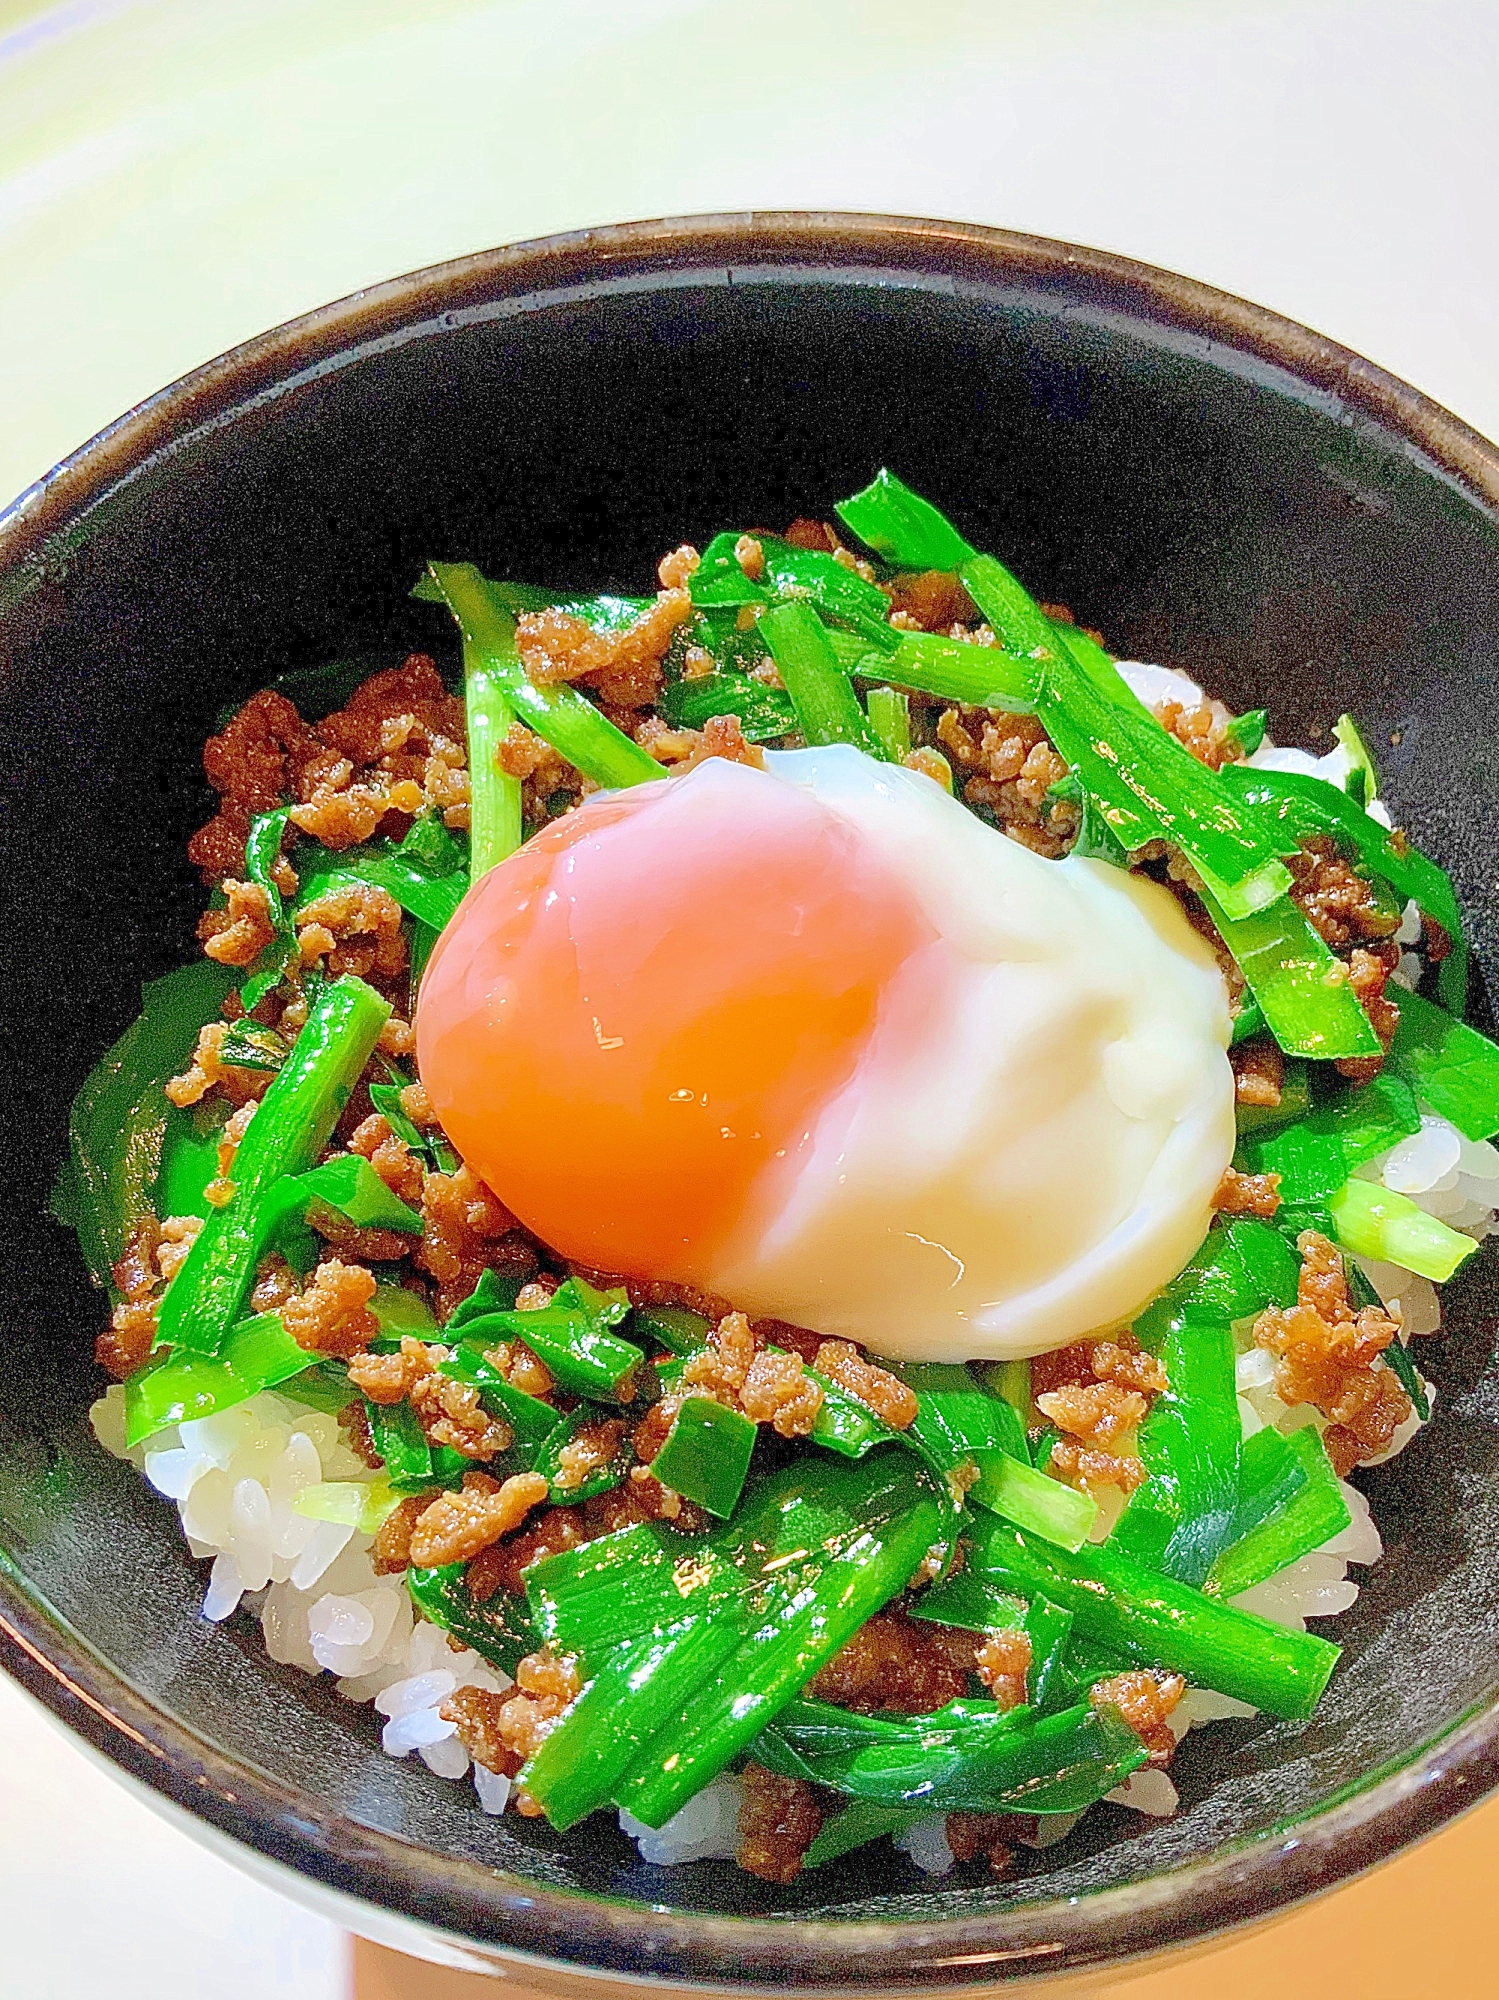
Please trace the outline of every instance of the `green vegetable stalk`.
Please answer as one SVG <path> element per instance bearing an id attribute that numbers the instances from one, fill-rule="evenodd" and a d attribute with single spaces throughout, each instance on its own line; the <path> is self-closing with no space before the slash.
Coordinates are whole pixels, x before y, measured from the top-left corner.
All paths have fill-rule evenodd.
<path id="1" fill-rule="evenodd" d="M 663 768 L 570 685 L 542 688 L 532 683 L 522 667 L 516 646 L 514 617 L 473 564 L 431 562 L 416 594 L 426 600 L 446 603 L 463 632 L 466 651 L 490 675 L 492 688 L 506 698 L 518 716 L 567 760 L 601 786 L 618 788 L 664 777 Z"/>
<path id="2" fill-rule="evenodd" d="M 217 1354 L 253 1283 L 255 1266 L 280 1215 L 269 1197 L 280 1178 L 305 1172 L 320 1154 L 390 1015 L 390 1005 L 361 980 L 345 976 L 326 988 L 315 1002 L 289 1056 L 267 1092 L 240 1143 L 233 1165 L 234 1196 L 209 1216 L 162 1301 L 157 1343 L 182 1352 Z"/>
<path id="3" fill-rule="evenodd" d="M 1278 1715 L 1301 1718 L 1312 1712 L 1338 1659 L 1339 1648 L 1311 1635 L 1291 1632 L 1252 1615 L 1236 1611 L 1110 1547 L 1092 1548 L 1071 1555 L 995 1521 L 975 1541 L 970 1564 L 977 1573 L 1027 1597 L 1040 1593 L 1074 1614 L 1076 1634 L 1089 1642 L 1140 1663 L 1181 1672 L 1192 1684 L 1208 1687 Z"/>
<path id="4" fill-rule="evenodd" d="M 841 742 L 853 745 L 875 758 L 885 760 L 886 749 L 867 718 L 816 614 L 807 605 L 792 602 L 764 614 L 758 628 L 775 661 L 809 746 Z"/>
<path id="5" fill-rule="evenodd" d="M 466 723 L 470 778 L 470 876 L 475 882 L 521 845 L 522 835 L 522 789 L 520 781 L 500 770 L 496 757 L 516 718 L 505 687 L 514 674 L 499 675 L 467 632 L 463 641 Z"/>

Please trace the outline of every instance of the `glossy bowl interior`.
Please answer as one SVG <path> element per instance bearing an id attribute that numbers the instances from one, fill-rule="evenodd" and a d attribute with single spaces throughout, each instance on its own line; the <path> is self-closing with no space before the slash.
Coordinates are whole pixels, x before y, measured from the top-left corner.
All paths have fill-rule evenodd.
<path id="1" fill-rule="evenodd" d="M 1115 259 L 977 229 L 852 218 L 758 217 L 637 227 L 492 254 L 387 286 L 259 340 L 126 417 L 0 520 L 0 736 L 5 748 L 5 1367 L 0 1394 L 0 1649 L 8 1667 L 121 1766 L 235 1838 L 354 1895 L 509 1951 L 663 1977 L 832 1986 L 990 1982 L 1138 1953 L 1276 1908 L 1430 1828 L 1494 1781 L 1499 1655 L 1499 1383 L 1490 1357 L 1498 1298 L 1491 1255 L 1449 1290 L 1449 1333 L 1427 1362 L 1441 1392 L 1430 1431 L 1367 1485 L 1389 1552 L 1340 1626 L 1346 1659 L 1312 1722 L 1223 1724 L 1189 1738 L 1174 1768 L 1182 1811 L 1162 1824 L 1107 1806 L 1001 1886 L 968 1869 L 930 1885 L 885 1844 L 777 1890 L 720 1865 L 653 1870 L 604 1819 L 565 1839 L 538 1823 L 481 1816 L 471 1791 L 379 1754 L 370 1715 L 266 1657 L 253 1622 L 200 1623 L 202 1580 L 168 1507 L 90 1440 L 91 1342 L 102 1315 L 67 1237 L 40 1214 L 76 1082 L 135 1010 L 137 985 L 188 955 L 200 898 L 181 850 L 208 803 L 196 752 L 217 711 L 277 671 L 339 655 L 453 650 L 444 618 L 407 595 L 428 554 L 474 559 L 493 573 L 640 590 L 662 550 L 722 525 L 820 513 L 887 462 L 1125 654 L 1185 665 L 1237 707 L 1268 706 L 1280 739 L 1319 743 L 1345 708 L 1367 726 L 1400 820 L 1453 869 L 1474 927 L 1480 976 L 1494 974 L 1499 754 L 1499 466 L 1490 447 L 1365 363 L 1237 301 Z"/>

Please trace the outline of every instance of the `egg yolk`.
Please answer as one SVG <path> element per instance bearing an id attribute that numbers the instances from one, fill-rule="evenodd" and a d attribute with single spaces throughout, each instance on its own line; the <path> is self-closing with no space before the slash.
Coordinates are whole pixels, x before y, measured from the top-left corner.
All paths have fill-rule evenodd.
<path id="1" fill-rule="evenodd" d="M 593 799 L 543 831 L 474 886 L 440 940 L 423 979 L 416 1026 L 421 1074 L 436 1114 L 461 1155 L 518 1218 L 566 1260 L 621 1275 L 705 1282 L 762 1169 L 807 1147 L 818 1112 L 853 1073 L 893 971 L 936 935 L 914 896 L 841 818 L 810 796 L 748 767 L 713 761 L 684 778 Z"/>

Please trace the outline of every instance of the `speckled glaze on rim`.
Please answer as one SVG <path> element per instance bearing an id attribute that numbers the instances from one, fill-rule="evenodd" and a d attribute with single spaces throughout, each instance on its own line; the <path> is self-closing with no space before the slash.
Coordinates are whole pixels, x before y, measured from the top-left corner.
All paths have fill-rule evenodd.
<path id="1" fill-rule="evenodd" d="M 662 1906 L 548 1883 L 442 1854 L 362 1820 L 219 1745 L 134 1682 L 43 1594 L 27 1567 L 26 1532 L 0 1507 L 0 1659 L 8 1671 L 115 1766 L 216 1831 L 360 1904 L 409 1919 L 534 1984 L 565 1990 L 590 1973 L 739 1989 L 796 1985 L 835 1991 L 999 1986 L 1108 1966 L 1207 1938 L 1323 1890 L 1437 1828 L 1499 1783 L 1499 1701 L 1491 1690 L 1456 1707 L 1423 1741 L 1280 1825 L 1135 1880 L 1033 1901 L 926 1918 L 909 1896 L 898 1913 L 847 1920 L 801 1912 L 736 1914 Z M 1089 325 L 1148 331 L 1156 351 L 1208 362 L 1221 374 L 1287 376 L 1354 437 L 1363 429 L 1406 451 L 1421 480 L 1445 486 L 1463 519 L 1499 519 L 1499 452 L 1447 413 L 1361 358 L 1291 322 L 1191 281 L 1098 252 L 983 228 L 898 218 L 774 213 L 651 221 L 501 249 L 401 278 L 320 310 L 234 350 L 139 405 L 21 496 L 0 519 L 0 659 L 20 660 L 67 603 L 76 555 L 103 519 L 130 512 L 138 483 L 185 451 L 209 463 L 249 409 L 272 423 L 277 400 L 359 361 L 467 327 L 542 314 L 554 303 L 773 286 L 785 279 L 788 298 L 820 285 L 902 295 L 939 318 L 946 300 L 1010 293 L 1087 315 Z M 1065 371 L 1039 390 L 1067 421 Z M 1347 479 L 1354 505 L 1379 515 L 1380 494 Z M 1474 1324 L 1493 1326 L 1487 1294 Z"/>

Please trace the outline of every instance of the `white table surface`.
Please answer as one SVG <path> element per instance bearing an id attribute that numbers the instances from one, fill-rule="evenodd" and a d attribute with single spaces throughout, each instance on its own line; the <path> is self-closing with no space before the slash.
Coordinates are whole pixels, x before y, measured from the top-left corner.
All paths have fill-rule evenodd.
<path id="1" fill-rule="evenodd" d="M 1499 185 L 1493 135 L 1499 92 L 1499 6 L 1455 0 L 919 0 L 109 0 L 0 0 L 0 502 L 144 394 L 239 340 L 362 284 L 463 252 L 554 230 L 672 212 L 775 207 L 859 208 L 980 220 L 1106 247 L 1196 275 L 1304 320 L 1401 374 L 1493 436 L 1499 424 Z M 203 1855 L 97 1773 L 2 1683 L 0 1721 L 9 1752 L 0 1825 L 0 1992 L 41 2000 L 201 2000 L 338 2000 L 346 1978 L 337 1935 Z"/>

